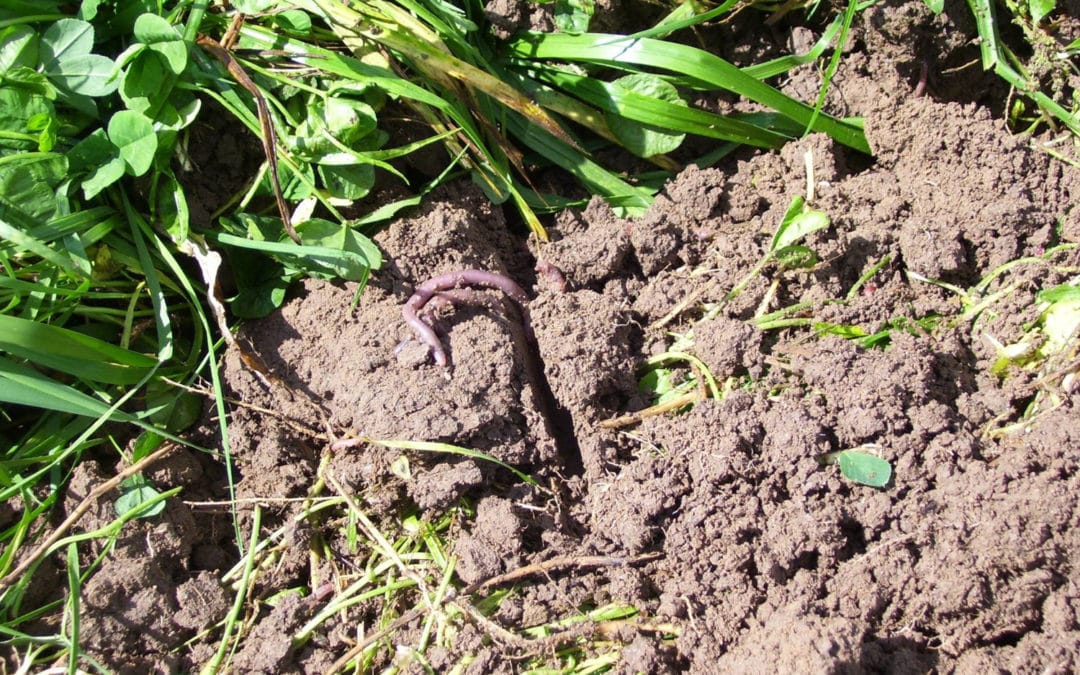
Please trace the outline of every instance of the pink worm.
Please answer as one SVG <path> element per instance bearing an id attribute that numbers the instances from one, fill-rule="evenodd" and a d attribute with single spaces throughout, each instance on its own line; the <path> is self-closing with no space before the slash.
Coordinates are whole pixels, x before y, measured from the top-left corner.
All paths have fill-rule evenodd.
<path id="1" fill-rule="evenodd" d="M 439 275 L 419 285 L 402 308 L 402 316 L 424 344 L 429 345 L 437 365 L 446 367 L 450 365 L 448 356 L 437 333 L 418 315 L 428 302 L 437 297 L 448 303 L 472 301 L 471 295 L 460 290 L 467 287 L 489 288 L 502 291 L 519 305 L 526 338 L 531 342 L 536 342 L 527 305 L 528 297 L 520 286 L 510 279 L 500 274 L 474 269 L 466 269 Z"/>

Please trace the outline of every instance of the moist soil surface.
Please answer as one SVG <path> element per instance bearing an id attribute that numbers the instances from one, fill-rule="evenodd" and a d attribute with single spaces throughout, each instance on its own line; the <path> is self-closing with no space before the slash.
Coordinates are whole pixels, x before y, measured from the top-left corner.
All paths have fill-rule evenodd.
<path id="1" fill-rule="evenodd" d="M 638 609 L 635 619 L 606 625 L 614 672 L 1072 672 L 1080 669 L 1080 392 L 1064 361 L 1055 372 L 998 364 L 1001 346 L 1021 342 L 1040 317 L 1035 293 L 1075 278 L 1080 261 L 1080 186 L 1074 170 L 1007 130 L 994 106 L 998 83 L 981 73 L 962 6 L 935 18 L 920 2 L 862 12 L 828 99 L 831 113 L 864 117 L 873 160 L 812 134 L 776 152 L 739 151 L 710 168 L 686 166 L 641 217 L 620 220 L 600 199 L 554 217 L 546 245 L 525 238 L 506 211 L 468 183 L 452 183 L 375 237 L 387 260 L 358 297 L 355 284 L 307 280 L 294 289 L 280 312 L 243 326 L 238 339 L 267 366 L 253 372 L 232 349 L 225 358 L 234 477 L 244 537 L 259 503 L 264 533 L 284 528 L 277 556 L 256 575 L 250 597 L 264 600 L 231 662 L 234 672 L 323 672 L 380 619 L 380 606 L 363 602 L 325 622 L 303 642 L 292 637 L 327 604 L 366 554 L 351 552 L 343 508 L 314 523 L 297 516 L 323 476 L 322 494 L 346 493 L 372 520 L 391 531 L 406 513 L 428 522 L 454 513 L 446 538 L 458 588 L 545 561 L 560 563 L 519 578 L 486 622 L 459 615 L 452 638 L 424 656 L 437 673 L 473 659 L 466 673 L 520 672 L 524 657 L 551 663 L 567 640 L 507 634 L 614 603 Z M 148 475 L 158 488 L 184 487 L 159 518 L 130 524 L 83 592 L 82 640 L 89 653 L 115 671 L 191 671 L 211 658 L 221 631 L 202 632 L 225 617 L 236 591 L 221 578 L 239 559 L 225 498 L 226 472 L 218 458 L 178 450 Z M 401 308 L 419 284 L 461 268 L 506 274 L 526 289 L 535 345 L 523 327 L 521 309 L 495 290 L 435 303 L 430 315 L 451 362 L 441 368 L 402 319 Z M 806 195 L 811 180 L 814 206 L 832 221 L 803 242 L 819 259 L 809 270 L 767 264 L 745 284 L 795 195 Z M 655 395 L 638 387 L 649 361 L 674 350 L 667 374 L 700 394 L 710 372 L 720 394 L 662 414 L 647 414 Z M 893 478 L 881 489 L 855 483 L 821 456 L 853 448 L 888 460 Z M 477 450 L 532 475 L 537 487 L 484 459 L 340 441 L 354 437 L 435 442 Z M 721 51 L 738 62 L 785 51 L 810 29 L 778 27 L 775 46 L 731 42 Z M 809 65 L 781 83 L 790 94 L 813 101 L 821 75 Z M 69 509 L 110 472 L 85 466 L 67 489 Z M 417 644 L 423 613 L 388 635 L 394 645 Z M 105 502 L 82 525 L 88 530 L 114 517 Z M 210 419 L 199 441 L 220 448 Z M 710 29 L 711 40 L 740 29 L 737 24 Z M 924 90 L 914 96 L 923 62 L 929 65 Z M 335 558 L 314 560 L 313 541 Z"/>

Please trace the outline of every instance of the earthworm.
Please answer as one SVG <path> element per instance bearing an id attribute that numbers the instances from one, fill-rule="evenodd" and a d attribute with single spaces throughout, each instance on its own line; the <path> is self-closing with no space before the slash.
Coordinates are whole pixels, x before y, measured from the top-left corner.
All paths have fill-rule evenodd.
<path id="1" fill-rule="evenodd" d="M 543 259 L 538 259 L 534 269 L 541 278 L 554 290 L 561 293 L 567 291 L 567 282 L 561 270 L 551 263 Z"/>
<path id="2" fill-rule="evenodd" d="M 912 94 L 912 98 L 919 98 L 924 95 L 928 81 L 929 71 L 929 64 L 928 60 L 924 59 L 921 64 L 920 71 L 920 77 Z"/>
<path id="3" fill-rule="evenodd" d="M 526 337 L 531 342 L 535 343 L 535 338 L 527 305 L 528 298 L 523 289 L 516 283 L 503 275 L 475 269 L 465 269 L 436 276 L 418 286 L 402 308 L 402 315 L 405 321 L 414 331 L 422 342 L 430 348 L 437 365 L 445 367 L 450 365 L 448 356 L 436 331 L 418 315 L 426 304 L 434 298 L 442 296 L 441 301 L 452 303 L 459 300 L 471 302 L 470 296 L 460 292 L 467 287 L 489 288 L 503 291 L 518 304 Z"/>
<path id="4" fill-rule="evenodd" d="M 524 344 L 519 346 L 526 377 L 535 394 L 538 407 L 565 467 L 569 475 L 582 475 L 584 468 L 570 413 L 558 404 L 548 382 L 528 309 L 528 297 L 519 285 L 503 275 L 474 269 L 467 269 L 435 276 L 417 287 L 402 309 L 402 317 L 431 350 L 437 365 L 447 368 L 451 363 L 435 329 L 420 317 L 425 307 L 432 299 L 437 303 L 456 303 L 477 304 L 480 300 L 471 288 L 488 288 L 502 291 L 517 303 L 524 335 Z"/>

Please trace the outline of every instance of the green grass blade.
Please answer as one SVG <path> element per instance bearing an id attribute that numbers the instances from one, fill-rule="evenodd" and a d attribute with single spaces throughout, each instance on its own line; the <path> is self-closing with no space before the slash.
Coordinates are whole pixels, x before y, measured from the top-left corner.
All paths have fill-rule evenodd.
<path id="1" fill-rule="evenodd" d="M 163 363 L 172 357 L 174 349 L 173 335 L 167 302 L 159 278 L 159 272 L 151 258 L 144 236 L 157 240 L 156 236 L 148 224 L 132 207 L 125 193 L 122 198 L 137 251 L 139 262 L 143 269 L 154 312 L 154 318 L 157 335 L 158 362 Z"/>
<path id="2" fill-rule="evenodd" d="M 76 277 L 84 276 L 83 271 L 78 268 L 70 258 L 58 252 L 29 233 L 37 228 L 40 224 L 19 210 L 6 204 L 0 203 L 0 240 L 4 243 L 9 242 L 17 250 L 28 251 L 48 261 L 60 269 Z"/>
<path id="3" fill-rule="evenodd" d="M 742 68 L 743 72 L 759 80 L 764 80 L 785 73 L 798 66 L 818 60 L 825 52 L 841 30 L 844 22 L 844 16 L 838 16 L 826 29 L 818 40 L 810 50 L 803 54 L 794 54 L 781 57 L 765 62 Z"/>
<path id="4" fill-rule="evenodd" d="M 772 148 L 781 146 L 788 141 L 788 137 L 735 118 L 723 116 L 687 106 L 682 106 L 621 89 L 595 79 L 556 69 L 545 69 L 539 73 L 540 78 L 607 112 L 612 113 L 640 122 L 671 130 L 761 147 Z"/>
<path id="5" fill-rule="evenodd" d="M 747 74 L 728 62 L 712 54 L 692 47 L 645 38 L 634 38 L 605 34 L 567 35 L 563 34 L 528 33 L 508 42 L 507 47 L 511 54 L 520 58 L 592 63 L 610 67 L 623 68 L 627 65 L 656 68 L 688 76 L 712 86 L 731 91 L 774 110 L 804 125 L 813 121 L 813 130 L 826 133 L 840 143 L 869 154 L 870 148 L 861 130 L 853 124 L 823 114 L 815 120 L 813 108 L 790 97 Z"/>
<path id="6" fill-rule="evenodd" d="M 249 587 L 254 580 L 256 552 L 261 526 L 261 508 L 256 504 L 251 519 L 251 534 L 242 576 L 233 604 L 225 620 L 224 630 L 219 648 L 211 659 L 200 671 L 201 675 L 215 675 L 221 668 L 226 660 L 226 656 L 230 649 L 234 633 L 238 633 L 238 626 L 247 596 Z"/>
<path id="7" fill-rule="evenodd" d="M 55 381 L 28 367 L 6 358 L 0 356 L 0 401 L 96 418 L 107 416 L 118 421 L 137 422 L 136 417 L 121 411 L 115 411 L 110 415 L 109 406 L 100 400 L 83 393 L 71 387 Z"/>
<path id="8" fill-rule="evenodd" d="M 587 157 L 584 153 L 556 138 L 514 114 L 509 114 L 506 120 L 510 132 L 524 144 L 556 165 L 572 174 L 587 187 L 606 198 L 612 206 L 629 209 L 632 213 L 642 213 L 652 202 L 651 192 L 631 185 Z"/>
<path id="9" fill-rule="evenodd" d="M 741 0 L 726 0 L 724 3 L 708 11 L 683 17 L 682 14 L 695 11 L 693 7 L 695 3 L 687 2 L 680 4 L 677 8 L 654 27 L 632 34 L 631 37 L 640 38 L 662 38 L 673 33 L 717 18 L 730 11 L 739 4 Z"/>
<path id="10" fill-rule="evenodd" d="M 292 242 L 278 242 L 263 240 L 252 240 L 226 233 L 207 234 L 209 239 L 220 244 L 275 254 L 291 256 L 301 259 L 308 259 L 325 265 L 334 266 L 360 265 L 369 268 L 373 267 L 367 257 L 353 251 L 320 246 L 298 245 Z"/>
<path id="11" fill-rule="evenodd" d="M 68 329 L 16 317 L 0 315 L 0 349 L 14 355 L 79 378 L 109 384 L 133 384 L 141 380 L 157 363 L 155 359 Z"/>
<path id="12" fill-rule="evenodd" d="M 68 672 L 73 673 L 79 672 L 80 614 L 81 581 L 79 571 L 79 557 L 77 543 L 71 541 L 67 548 L 67 574 L 69 599 L 67 605 L 68 619 L 69 623 Z"/>
<path id="13" fill-rule="evenodd" d="M 994 6 L 990 0 L 968 0 L 969 6 L 976 19 L 976 25 L 979 36 L 980 53 L 984 70 L 993 70 L 996 74 L 1018 90 L 1035 101 L 1038 105 L 1058 119 L 1076 136 L 1080 136 L 1080 119 L 1037 88 L 1037 83 L 1030 83 L 1010 65 L 1004 55 L 1004 46 L 1000 41 Z"/>

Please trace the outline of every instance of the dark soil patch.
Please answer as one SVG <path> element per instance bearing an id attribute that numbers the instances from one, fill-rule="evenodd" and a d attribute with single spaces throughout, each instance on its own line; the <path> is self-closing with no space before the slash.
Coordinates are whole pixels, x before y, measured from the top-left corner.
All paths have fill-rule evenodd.
<path id="1" fill-rule="evenodd" d="M 863 115 L 877 162 L 869 166 L 820 135 L 710 169 L 688 168 L 672 181 L 643 218 L 621 222 L 599 201 L 557 217 L 552 244 L 530 249 L 512 235 L 501 211 L 470 186 L 452 185 L 376 238 L 390 260 L 352 308 L 354 286 L 305 281 L 279 314 L 244 327 L 241 336 L 286 386 L 260 378 L 227 356 L 229 394 L 247 405 L 233 407 L 231 426 L 238 499 L 266 502 L 268 530 L 288 524 L 312 486 L 328 445 L 304 430 L 442 442 L 483 451 L 560 489 L 531 489 L 490 463 L 446 455 L 410 454 L 412 479 L 393 469 L 399 453 L 368 445 L 334 453 L 326 471 L 355 493 L 373 519 L 413 510 L 432 519 L 465 498 L 476 511 L 451 537 L 459 581 L 467 584 L 558 556 L 658 556 L 639 566 L 574 567 L 522 583 L 491 619 L 510 627 L 543 624 L 607 602 L 632 603 L 649 621 L 677 626 L 674 640 L 624 626 L 620 672 L 1069 672 L 1080 668 L 1080 477 L 1080 391 L 1057 390 L 1060 406 L 1012 427 L 1043 383 L 1022 370 L 992 378 L 993 339 L 1010 345 L 1036 317 L 1034 293 L 1074 276 L 1080 251 L 1013 269 L 984 290 L 1016 287 L 977 316 L 922 331 L 894 330 L 887 349 L 871 349 L 803 327 L 761 331 L 753 315 L 807 302 L 804 317 L 876 331 L 898 322 L 959 315 L 959 296 L 914 275 L 969 288 L 1007 260 L 1039 255 L 1063 238 L 1076 243 L 1080 179 L 955 90 L 984 77 L 973 64 L 959 76 L 954 68 L 976 53 L 948 22 L 911 3 L 868 10 L 832 93 L 837 114 Z M 218 634 L 188 640 L 224 616 L 232 595 L 218 580 L 236 560 L 229 516 L 195 504 L 224 494 L 221 467 L 181 453 L 152 477 L 157 485 L 188 488 L 160 519 L 132 524 L 85 590 L 84 635 L 90 653 L 118 670 L 190 670 L 207 661 Z M 535 294 L 530 307 L 548 382 L 580 454 L 580 466 L 557 452 L 559 425 L 545 418 L 528 377 L 517 316 L 497 303 L 440 313 L 453 370 L 436 368 L 400 318 L 400 308 L 417 284 L 460 267 L 485 269 L 513 276 Z M 319 597 L 286 596 L 255 619 L 236 672 L 318 672 L 346 651 L 355 629 L 336 624 L 295 650 L 291 635 L 320 608 Z M 694 352 L 719 379 L 737 383 L 725 398 L 615 431 L 599 423 L 650 404 L 637 389 L 637 372 L 647 358 L 672 347 L 670 331 L 694 334 Z M 722 298 L 760 258 L 792 197 L 806 192 L 805 154 L 812 151 L 817 206 L 833 223 L 808 241 L 822 261 L 808 273 L 768 270 L 710 320 L 694 309 Z M 252 590 L 261 599 L 332 577 L 309 563 L 309 543 L 317 537 L 348 560 L 340 524 L 289 526 L 279 557 Z M 466 622 L 451 645 L 428 653 L 447 669 L 469 653 L 477 658 L 468 672 L 514 672 L 521 648 Z M 894 465 L 893 483 L 881 490 L 856 485 L 816 460 L 823 452 L 870 447 Z M 786 87 L 807 100 L 817 92 L 818 71 L 797 70 Z M 911 98 L 923 59 L 934 65 L 926 98 Z M 533 272 L 537 258 L 562 271 L 565 287 Z M 886 259 L 883 269 L 846 302 L 838 302 L 869 269 Z M 349 620 L 371 626 L 379 608 L 359 604 Z M 72 482 L 69 500 L 101 477 L 85 475 Z"/>

